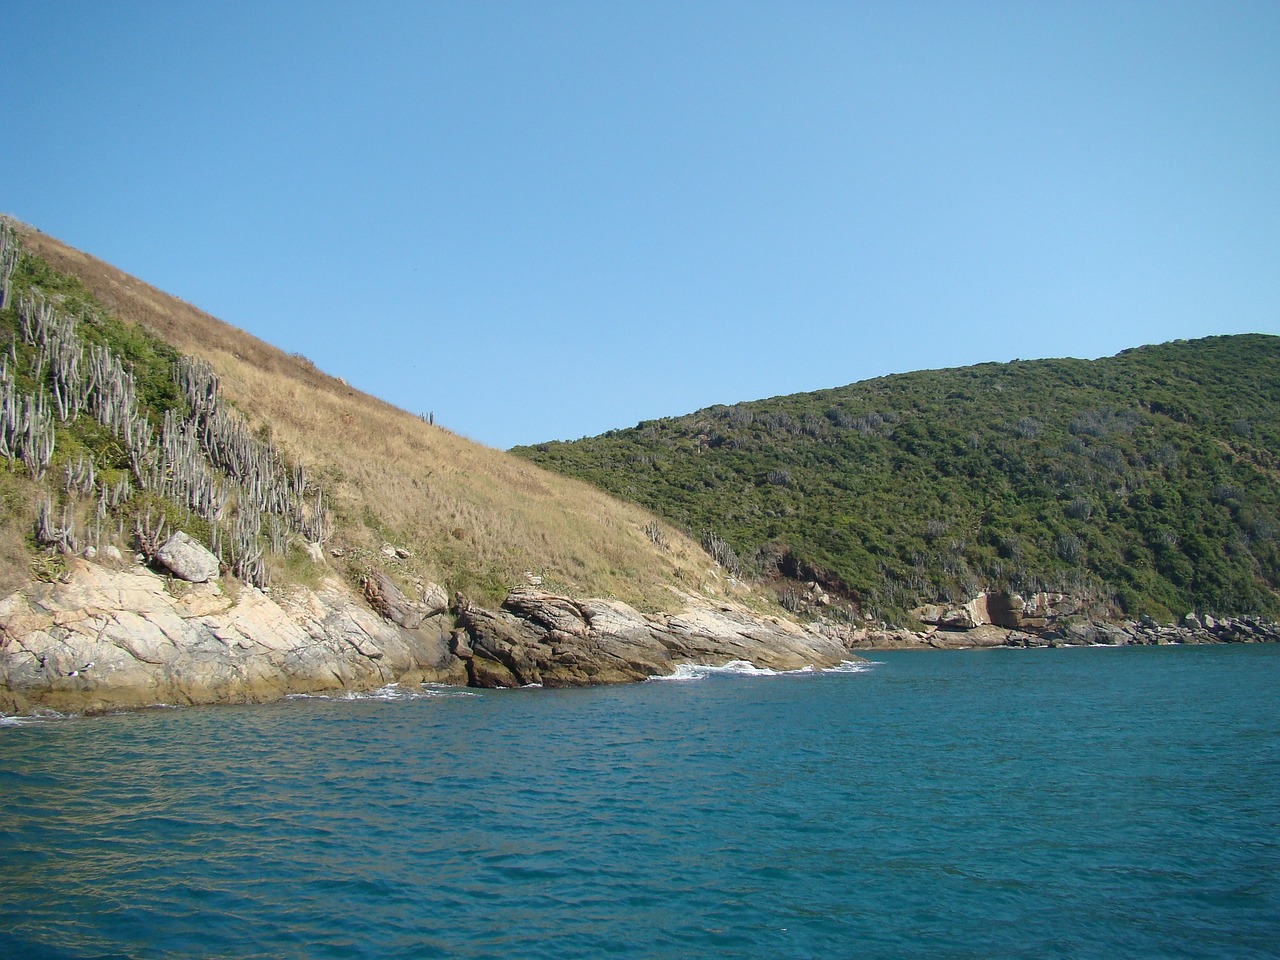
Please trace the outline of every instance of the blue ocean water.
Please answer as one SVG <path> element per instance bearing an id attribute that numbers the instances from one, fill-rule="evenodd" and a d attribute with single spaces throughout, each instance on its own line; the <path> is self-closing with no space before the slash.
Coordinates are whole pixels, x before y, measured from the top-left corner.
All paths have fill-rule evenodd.
<path id="1" fill-rule="evenodd" d="M 569 691 L 398 690 L 358 700 L 299 699 L 265 706 L 173 710 L 0 726 L 0 958 L 309 957 L 458 957 L 1243 958 L 1280 956 L 1280 647 L 1228 647 L 886 653 L 859 671 L 770 676 L 717 673 L 698 679 Z"/>

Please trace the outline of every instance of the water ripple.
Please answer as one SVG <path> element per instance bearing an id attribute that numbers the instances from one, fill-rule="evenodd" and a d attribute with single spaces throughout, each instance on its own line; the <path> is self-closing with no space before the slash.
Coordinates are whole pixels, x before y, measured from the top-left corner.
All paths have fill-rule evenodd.
<path id="1" fill-rule="evenodd" d="M 783 675 L 765 684 L 736 670 L 706 672 L 695 682 L 565 691 L 463 692 L 390 688 L 357 700 L 302 699 L 266 706 L 173 711 L 0 726 L 0 956 L 61 959 L 98 957 L 690 957 L 1273 957 L 1280 923 L 1280 726 L 1273 702 L 1280 662 L 1274 647 L 1010 654 L 888 653 L 855 671 Z"/>

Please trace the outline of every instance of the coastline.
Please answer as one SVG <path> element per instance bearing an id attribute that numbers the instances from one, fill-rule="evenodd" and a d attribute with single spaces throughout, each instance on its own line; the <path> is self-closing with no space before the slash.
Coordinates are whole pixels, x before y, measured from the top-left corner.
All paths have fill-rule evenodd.
<path id="1" fill-rule="evenodd" d="M 630 682 L 673 673 L 681 665 L 717 666 L 739 660 L 769 671 L 830 667 L 853 658 L 843 642 L 779 617 L 763 616 L 733 602 L 673 593 L 675 613 L 645 614 L 618 600 L 567 598 L 529 588 L 512 591 L 500 610 L 486 610 L 459 596 L 446 607 L 441 588 L 428 584 L 422 600 L 406 600 L 387 580 L 366 586 L 363 595 L 334 577 L 313 588 L 296 585 L 267 592 L 235 581 L 188 584 L 135 563 L 101 563 L 68 556 L 65 573 L 50 582 L 36 582 L 0 601 L 0 714 L 25 715 L 41 712 L 95 714 L 163 704 L 177 706 L 274 701 L 293 694 L 367 692 L 393 684 L 439 683 L 461 687 L 574 686 Z"/>

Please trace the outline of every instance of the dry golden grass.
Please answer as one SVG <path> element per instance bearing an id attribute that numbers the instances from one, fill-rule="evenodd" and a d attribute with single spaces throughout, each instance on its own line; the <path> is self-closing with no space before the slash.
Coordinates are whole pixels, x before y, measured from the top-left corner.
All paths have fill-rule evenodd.
<path id="1" fill-rule="evenodd" d="M 224 395 L 257 426 L 268 425 L 275 445 L 322 483 L 337 521 L 331 545 L 342 553 L 331 561 L 352 579 L 370 565 L 384 566 L 403 580 L 429 579 L 478 599 L 495 600 L 531 573 L 544 578 L 544 584 L 582 595 L 613 596 L 652 610 L 670 605 L 669 584 L 687 589 L 719 589 L 702 549 L 664 524 L 664 547 L 654 546 L 644 530 L 654 517 L 580 482 L 554 475 L 517 458 L 467 440 L 351 388 L 311 365 L 39 232 L 19 226 L 23 241 L 56 269 L 77 276 L 118 317 L 142 323 L 179 350 L 209 360 L 220 375 Z M 388 560 L 381 551 L 386 544 L 410 551 L 408 560 Z"/>
<path id="2" fill-rule="evenodd" d="M 0 597 L 5 597 L 20 587 L 31 577 L 32 551 L 28 536 L 35 526 L 38 491 L 37 486 L 15 470 L 0 469 Z"/>

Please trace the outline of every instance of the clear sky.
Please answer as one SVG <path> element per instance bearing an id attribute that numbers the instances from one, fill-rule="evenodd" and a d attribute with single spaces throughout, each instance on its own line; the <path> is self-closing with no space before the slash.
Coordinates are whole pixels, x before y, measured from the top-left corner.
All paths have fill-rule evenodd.
<path id="1" fill-rule="evenodd" d="M 494 447 L 578 437 L 711 405 L 830 387 L 894 372 L 1021 358 L 1106 355 L 1143 343 L 1235 332 L 1280 333 L 1280 2 L 1259 2 L 692 2 L 76 2 L 1 0 L 0 208 L 393 403 Z"/>

